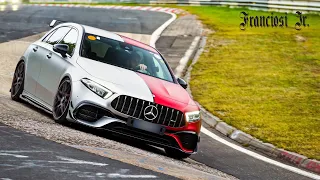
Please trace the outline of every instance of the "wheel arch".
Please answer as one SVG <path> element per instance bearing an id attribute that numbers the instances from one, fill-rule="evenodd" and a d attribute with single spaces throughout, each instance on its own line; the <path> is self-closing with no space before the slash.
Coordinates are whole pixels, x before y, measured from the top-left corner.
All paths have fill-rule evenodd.
<path id="1" fill-rule="evenodd" d="M 71 94 L 73 90 L 72 83 L 72 79 L 70 74 L 66 74 L 62 76 L 61 77 L 59 84 L 57 88 L 57 92 L 58 90 L 58 89 L 61 84 L 65 79 L 69 79 L 70 80 L 71 88 Z"/>
<path id="2" fill-rule="evenodd" d="M 70 74 L 65 74 L 61 76 L 59 84 L 57 88 L 57 90 L 55 96 L 53 100 L 53 104 L 52 109 L 53 116 L 56 122 L 61 123 L 62 123 L 62 124 L 67 122 L 67 119 L 66 119 L 68 115 L 69 111 L 69 107 L 71 103 L 71 97 L 69 96 L 70 99 L 69 100 L 67 107 L 61 115 L 56 117 L 54 113 L 55 113 L 54 107 L 55 105 L 56 97 L 59 92 L 59 89 L 63 82 L 67 79 L 69 80 L 71 90 L 70 88 L 70 94 L 72 97 L 72 91 L 73 89 L 72 84 L 72 80 Z"/>
<path id="3" fill-rule="evenodd" d="M 18 62 L 16 66 L 16 68 L 17 68 L 19 64 L 23 62 L 24 64 L 24 78 L 25 78 L 27 74 L 26 75 L 27 71 L 26 72 L 27 66 L 26 59 L 23 55 Z M 26 82 L 24 79 L 23 85 L 25 86 Z M 11 89 L 10 87 L 10 91 L 11 93 Z"/>
<path id="4" fill-rule="evenodd" d="M 65 74 L 61 76 L 58 86 L 56 88 L 56 92 L 55 96 L 57 94 L 59 87 L 61 84 L 65 79 L 69 79 L 71 84 L 71 93 L 73 89 L 72 86 L 72 79 L 70 74 Z"/>
<path id="5" fill-rule="evenodd" d="M 26 58 L 23 56 L 21 56 L 19 62 L 17 63 L 20 63 L 22 61 L 26 62 Z"/>
<path id="6" fill-rule="evenodd" d="M 66 74 L 62 76 L 61 76 L 59 84 L 60 85 L 62 81 L 68 78 L 68 80 L 69 78 L 72 83 L 72 78 L 70 74 Z"/>
<path id="7" fill-rule="evenodd" d="M 24 62 L 25 63 L 25 67 L 26 69 L 26 59 L 23 55 L 18 62 L 17 61 L 16 67 L 22 62 Z"/>

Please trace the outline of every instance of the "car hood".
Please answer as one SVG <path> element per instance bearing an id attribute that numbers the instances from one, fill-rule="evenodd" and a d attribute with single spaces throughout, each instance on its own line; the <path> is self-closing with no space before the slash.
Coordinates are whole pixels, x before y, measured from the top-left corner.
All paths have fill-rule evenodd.
<path id="1" fill-rule="evenodd" d="M 171 107 L 175 107 L 177 103 L 180 104 L 181 108 L 186 105 L 195 105 L 194 101 L 191 98 L 185 89 L 184 89 L 178 84 L 170 82 L 153 77 L 137 72 L 115 66 L 103 63 L 85 58 L 80 58 L 76 61 L 84 70 L 92 76 L 106 82 L 114 84 L 117 88 L 116 92 L 126 94 L 135 97 L 153 102 Z M 115 90 L 111 88 L 110 90 Z"/>
<path id="2" fill-rule="evenodd" d="M 185 89 L 184 89 L 178 84 L 149 76 L 144 74 L 139 73 L 139 75 L 144 81 L 146 83 L 153 94 L 155 102 L 157 100 L 159 104 L 166 104 L 171 102 L 167 99 L 170 99 L 185 104 L 195 105 L 193 101 Z"/>
<path id="3" fill-rule="evenodd" d="M 142 99 L 153 102 L 152 94 L 145 82 L 138 76 L 136 72 L 115 66 L 84 58 L 79 57 L 77 61 L 77 64 L 88 73 L 95 78 L 97 78 L 100 83 L 111 90 L 120 94 L 124 94 Z"/>

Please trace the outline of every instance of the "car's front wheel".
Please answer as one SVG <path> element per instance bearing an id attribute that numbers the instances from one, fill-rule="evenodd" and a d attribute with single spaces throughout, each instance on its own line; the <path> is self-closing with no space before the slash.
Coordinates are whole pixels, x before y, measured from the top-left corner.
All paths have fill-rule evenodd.
<path id="1" fill-rule="evenodd" d="M 59 86 L 56 94 L 54 99 L 53 108 L 53 117 L 55 121 L 62 124 L 67 122 L 66 118 L 68 111 L 70 102 L 71 92 L 71 82 L 69 78 L 64 78 L 66 79 L 63 79 Z"/>
<path id="2" fill-rule="evenodd" d="M 14 75 L 12 82 L 11 89 L 11 98 L 16 101 L 19 101 L 20 99 L 20 95 L 22 94 L 24 87 L 25 68 L 25 64 L 22 60 L 17 66 L 15 70 Z"/>
<path id="3" fill-rule="evenodd" d="M 192 154 L 188 154 L 180 151 L 176 149 L 170 148 L 165 148 L 165 151 L 168 156 L 176 159 L 183 159 L 187 158 Z"/>

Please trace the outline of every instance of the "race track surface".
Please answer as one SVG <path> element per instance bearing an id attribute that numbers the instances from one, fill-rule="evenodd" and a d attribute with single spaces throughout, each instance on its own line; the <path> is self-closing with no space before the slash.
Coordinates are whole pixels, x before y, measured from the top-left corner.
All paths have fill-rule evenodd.
<path id="1" fill-rule="evenodd" d="M 26 136 L 26 134 L 0 124 L 0 144 L 7 142 L 11 143 L 0 147 L 0 153 L 9 153 L 18 149 L 31 153 L 22 155 L 30 157 L 34 163 L 38 160 L 53 161 L 66 161 L 60 157 L 68 157 L 72 159 L 109 164 L 107 169 L 100 167 L 92 169 L 91 165 L 76 166 L 64 164 L 62 169 L 66 168 L 75 172 L 86 172 L 105 173 L 100 176 L 106 177 L 111 173 L 125 174 L 131 172 L 140 175 L 145 174 L 154 175 L 163 179 L 170 179 L 174 177 L 158 173 L 164 169 L 166 171 L 182 169 L 181 173 L 190 173 L 196 176 L 202 171 L 206 173 L 202 176 L 208 179 L 218 178 L 235 179 L 234 177 L 241 179 L 292 179 L 296 180 L 309 179 L 303 176 L 254 158 L 229 147 L 202 133 L 198 154 L 194 155 L 184 161 L 178 161 L 166 157 L 163 151 L 154 147 L 114 137 L 102 136 L 94 130 L 86 130 L 82 127 L 76 126 L 64 127 L 54 124 L 48 115 L 37 111 L 24 103 L 17 103 L 10 100 L 7 94 L 1 94 L 0 99 L 0 121 L 14 127 L 60 143 L 74 146 L 91 152 L 92 151 L 82 147 L 98 146 L 97 142 L 104 142 L 103 147 L 113 153 L 104 155 L 109 158 L 118 159 L 122 162 L 105 158 L 102 162 L 97 156 L 68 147 L 64 149 L 62 145 L 40 140 L 37 144 L 31 146 L 27 141 L 15 136 Z M 53 19 L 75 22 L 100 28 L 110 31 L 150 35 L 160 26 L 172 16 L 159 12 L 112 9 L 72 8 L 50 7 L 42 7 L 20 6 L 16 12 L 8 7 L 4 11 L 0 11 L 0 43 L 6 42 L 49 31 L 48 23 Z M 58 175 L 53 177 L 54 171 L 64 171 L 55 166 L 44 170 L 48 173 L 35 175 L 35 179 L 63 179 L 61 178 L 72 179 L 73 175 L 64 176 Z M 31 163 L 20 159 L 16 163 L 0 155 L 0 163 L 9 165 Z M 23 179 L 16 173 L 22 173 L 26 171 L 17 169 L 7 175 Z M 47 156 L 42 154 L 35 154 L 30 151 L 35 149 L 51 153 Z M 130 159 L 130 153 L 139 158 L 143 157 L 143 162 Z M 128 156 L 112 156 L 118 152 L 123 152 Z M 149 159 L 153 164 L 144 165 Z M 8 178 L 1 176 L 4 172 L 0 172 L 0 178 Z M 37 172 L 32 170 L 29 175 Z M 27 138 L 38 139 L 33 136 Z M 142 169 L 149 168 L 154 171 Z M 171 175 L 177 176 L 173 171 Z M 164 165 L 168 161 L 170 165 Z M 18 147 L 12 150 L 13 146 Z M 129 169 L 129 171 L 120 169 Z"/>
<path id="2" fill-rule="evenodd" d="M 208 136 L 202 133 L 201 135 L 202 141 L 200 142 L 198 154 L 192 156 L 191 158 L 196 161 L 203 163 L 209 166 L 231 175 L 240 179 L 265 180 L 281 180 L 285 179 L 292 180 L 304 180 L 311 179 L 306 177 L 287 170 L 273 165 L 250 156 L 236 150 L 215 140 Z M 215 130 L 210 130 L 216 134 L 221 134 Z M 222 136 L 221 137 L 231 142 L 232 141 Z M 206 125 L 207 129 L 210 128 Z M 259 152 L 254 151 L 258 154 Z"/>
<path id="3" fill-rule="evenodd" d="M 25 133 L 6 126 L 0 123 L 0 142 L 1 146 L 0 151 L 0 179 L 10 178 L 11 179 L 23 179 L 52 180 L 56 179 L 63 180 L 92 179 L 104 179 L 108 178 L 113 179 L 125 178 L 136 179 L 178 179 L 161 173 L 158 173 L 114 160 L 105 158 L 70 147 L 48 141 L 38 137 L 31 135 Z"/>
<path id="4" fill-rule="evenodd" d="M 140 34 L 151 34 L 168 19 L 171 18 L 171 15 L 159 12 L 142 11 L 128 10 L 106 9 L 76 8 L 46 7 L 20 6 L 18 10 L 13 12 L 9 5 L 4 11 L 0 11 L 0 42 L 2 42 L 17 39 L 50 30 L 48 24 L 54 19 L 78 23 L 95 27 L 115 32 L 122 32 Z"/>

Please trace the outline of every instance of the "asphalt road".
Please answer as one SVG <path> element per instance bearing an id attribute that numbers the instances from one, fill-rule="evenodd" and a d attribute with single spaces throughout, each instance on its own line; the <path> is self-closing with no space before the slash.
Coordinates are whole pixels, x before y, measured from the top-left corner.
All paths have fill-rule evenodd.
<path id="1" fill-rule="evenodd" d="M 73 148 L 40 138 L 6 126 L 0 123 L 0 179 L 44 179 L 74 180 L 83 179 L 119 179 L 123 178 L 128 179 L 139 179 L 143 178 L 150 179 L 176 179 L 176 178 L 131 165 L 107 158 L 96 155 Z"/>
<path id="2" fill-rule="evenodd" d="M 57 19 L 91 25 L 111 31 L 145 34 L 150 34 L 168 19 L 171 17 L 163 13 L 142 11 L 130 11 L 107 9 L 74 8 L 42 7 L 27 7 L 23 6 L 17 11 L 8 10 L 0 11 L 0 42 L 16 39 L 49 30 L 47 24 L 53 19 Z M 115 164 L 115 168 L 111 168 L 103 171 L 103 177 L 109 173 L 122 173 L 149 174 L 154 172 L 142 170 L 122 163 L 101 158 L 76 150 L 72 150 L 64 146 L 55 143 L 41 142 L 40 138 L 34 137 L 28 137 L 37 142 L 33 146 L 31 142 L 15 137 L 25 135 L 4 126 L 6 132 L 0 131 L 0 152 L 10 154 L 9 151 L 15 151 L 20 144 L 19 150 L 26 150 L 21 156 L 28 156 L 30 162 L 24 160 L 28 159 L 19 158 L 14 162 L 7 158 L 0 157 L 0 162 L 4 161 L 4 164 L 11 165 L 18 168 L 11 176 L 17 176 L 20 172 L 18 170 L 21 165 L 40 162 L 41 166 L 47 166 L 46 162 L 65 161 L 69 162 L 71 157 L 71 162 L 78 160 L 109 164 Z M 241 179 L 308 179 L 302 176 L 258 160 L 228 147 L 201 133 L 201 140 L 198 154 L 190 156 L 192 159 L 229 174 Z M 45 168 L 44 172 L 56 174 L 71 172 L 91 172 L 100 173 L 97 171 L 92 171 L 92 165 L 85 165 L 78 167 L 62 163 L 63 167 L 59 169 L 59 164 L 55 165 L 53 169 Z M 159 154 L 163 154 L 163 151 L 146 147 L 140 147 L 141 148 Z M 48 152 L 48 154 L 29 152 L 35 149 Z M 55 177 L 55 175 L 47 176 L 40 174 L 38 179 Z M 0 170 L 0 178 L 6 178 L 1 176 L 3 174 Z M 163 177 L 160 175 L 155 173 L 157 177 Z M 3 149 L 1 144 L 6 144 Z M 64 171 L 63 168 L 70 168 Z M 129 172 L 122 169 L 129 169 Z M 33 164 L 35 168 L 38 164 Z M 67 149 L 60 152 L 63 148 Z M 186 48 L 190 45 L 186 44 Z M 61 179 L 57 177 L 54 179 Z M 8 137 L 11 141 L 7 140 Z"/>
<path id="3" fill-rule="evenodd" d="M 9 5 L 4 11 L 0 11 L 0 42 L 2 42 L 20 38 L 36 34 L 49 30 L 48 24 L 54 19 L 73 22 L 96 27 L 115 32 L 123 32 L 139 34 L 151 34 L 160 26 L 171 17 L 171 15 L 158 12 L 139 11 L 131 10 L 102 9 L 80 8 L 43 7 L 20 6 L 18 10 L 13 12 Z"/>
<path id="4" fill-rule="evenodd" d="M 243 153 L 236 150 L 215 140 L 201 132 L 201 141 L 199 145 L 199 152 L 191 157 L 192 159 L 205 164 L 211 167 L 231 175 L 240 179 L 253 180 L 259 179 L 260 180 L 281 180 L 285 179 L 290 180 L 304 180 L 311 179 L 306 177 L 276 166 L 255 158 Z M 211 129 L 206 125 L 203 125 L 212 132 L 219 135 L 220 133 L 215 130 Z M 221 137 L 231 142 L 233 142 L 226 138 L 221 135 Z M 260 154 L 260 153 L 250 149 L 250 150 Z"/>
<path id="5" fill-rule="evenodd" d="M 40 138 L 6 126 L 0 123 L 0 179 L 71 179 L 104 179 L 108 178 L 121 179 L 176 179 L 174 177 L 152 171 L 93 154 Z M 68 8 L 46 7 L 38 7 L 20 6 L 17 11 L 12 11 L 11 7 L 7 6 L 5 10 L 0 12 L 0 43 L 25 37 L 43 32 L 49 30 L 48 24 L 54 19 L 74 22 L 93 26 L 111 31 L 141 34 L 151 34 L 167 20 L 172 16 L 157 12 L 152 13 L 136 11 L 124 11 L 99 9 L 79 8 L 73 8 L 71 12 Z"/>

